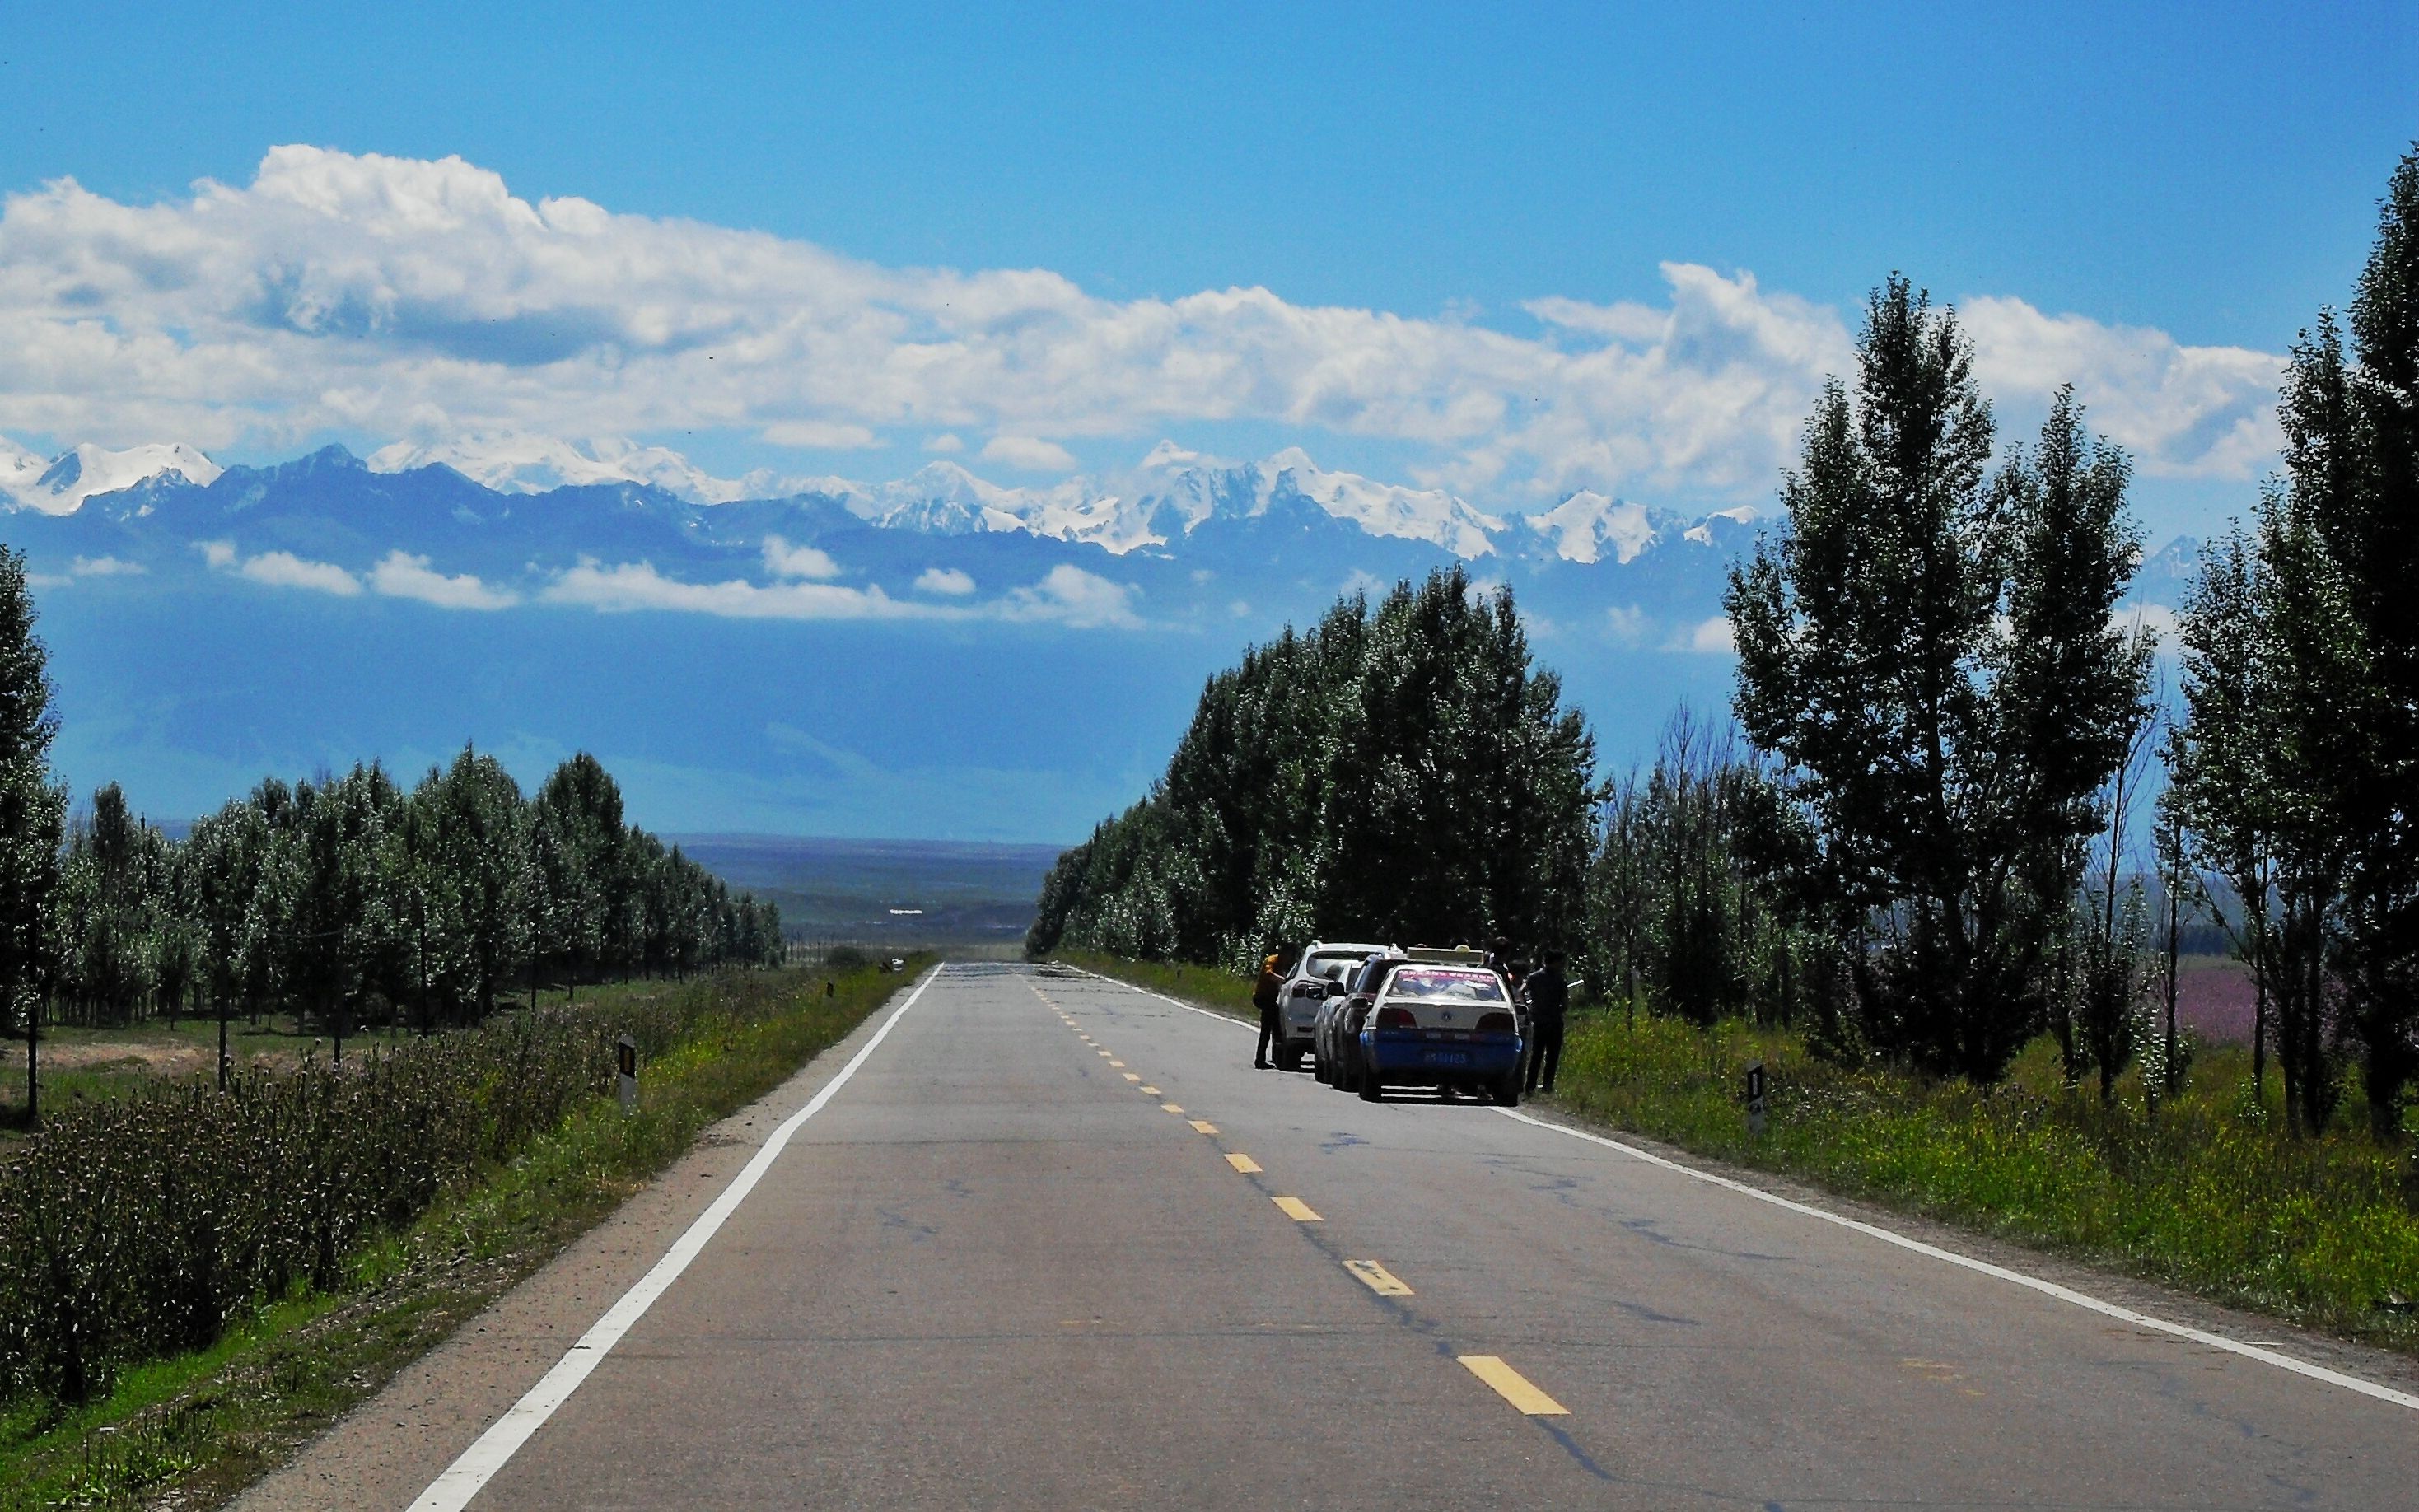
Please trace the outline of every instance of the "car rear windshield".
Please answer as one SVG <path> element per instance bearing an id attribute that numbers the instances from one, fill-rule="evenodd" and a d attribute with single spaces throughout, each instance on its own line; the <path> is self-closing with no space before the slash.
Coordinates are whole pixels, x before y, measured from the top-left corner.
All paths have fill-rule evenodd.
<path id="1" fill-rule="evenodd" d="M 1502 1002 L 1506 1000 L 1500 981 L 1491 971 L 1415 966 L 1397 971 L 1387 989 L 1387 995 L 1477 1002 Z"/>
<path id="2" fill-rule="evenodd" d="M 1340 981 L 1352 973 L 1366 958 L 1363 954 L 1347 955 L 1313 955 L 1305 968 L 1305 975 Z"/>

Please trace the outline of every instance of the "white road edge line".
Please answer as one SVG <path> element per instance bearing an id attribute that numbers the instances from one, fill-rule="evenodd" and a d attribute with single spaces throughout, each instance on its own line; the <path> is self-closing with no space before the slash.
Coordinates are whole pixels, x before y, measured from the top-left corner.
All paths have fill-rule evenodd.
<path id="1" fill-rule="evenodd" d="M 1515 1120 L 1596 1144 L 1626 1155 L 1803 1215 L 1844 1227 L 1905 1250 L 2001 1280 L 2103 1316 L 2243 1357 L 2411 1411 L 2419 1411 L 2419 1396 L 2293 1357 L 2279 1351 L 2147 1315 L 2041 1278 L 1963 1255 L 1876 1226 L 1804 1204 L 1738 1180 L 1700 1170 L 1633 1146 L 1506 1107 L 1492 1110 Z M 1183 1003 L 1115 978 L 1076 967 L 1068 967 L 1171 1005 L 1250 1030 L 1253 1026 L 1234 1017 Z"/>
<path id="2" fill-rule="evenodd" d="M 1498 1107 L 1494 1111 L 1518 1121 L 1611 1149 L 1631 1157 L 1799 1214 L 1850 1229 L 1891 1245 L 2003 1281 L 2106 1317 L 2259 1362 L 2409 1410 L 2419 1411 L 2419 1396 L 2264 1348 L 2148 1315 L 2026 1273 L 1963 1255 L 1876 1226 L 1790 1199 L 1742 1181 L 1700 1170 L 1636 1147 L 1509 1108 Z"/>
<path id="3" fill-rule="evenodd" d="M 877 1049 L 894 1026 L 946 968 L 936 964 L 854 1056 L 802 1108 L 782 1122 L 715 1201 L 700 1215 L 650 1271 L 620 1297 L 544 1377 L 427 1487 L 408 1512 L 460 1512 L 578 1388 L 616 1344 L 676 1280 L 755 1186 L 801 1125 L 817 1114 Z"/>
<path id="4" fill-rule="evenodd" d="M 1174 1007 L 1256 1032 L 1254 1026 L 1231 1015 L 1191 1005 L 1113 977 L 1060 963 L 1053 963 L 1063 969 L 1075 971 L 1083 975 L 1118 986 Z"/>

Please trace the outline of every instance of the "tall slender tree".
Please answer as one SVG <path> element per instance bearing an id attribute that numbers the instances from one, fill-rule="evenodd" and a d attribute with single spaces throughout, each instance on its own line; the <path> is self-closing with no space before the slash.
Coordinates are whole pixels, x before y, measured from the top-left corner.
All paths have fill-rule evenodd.
<path id="1" fill-rule="evenodd" d="M 39 1118 L 39 1037 L 42 1006 L 51 978 L 48 917 L 57 884 L 67 793 L 50 774 L 49 750 L 57 729 L 44 644 L 35 631 L 38 615 L 21 551 L 0 545 L 0 1011 L 27 1040 L 27 1118 Z"/>

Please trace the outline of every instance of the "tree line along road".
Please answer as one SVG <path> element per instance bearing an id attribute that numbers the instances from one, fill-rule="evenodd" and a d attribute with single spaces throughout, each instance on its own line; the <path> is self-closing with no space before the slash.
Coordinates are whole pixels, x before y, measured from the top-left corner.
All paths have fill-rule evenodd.
<path id="1" fill-rule="evenodd" d="M 601 1507 L 907 1506 L 1466 1507 L 2402 1507 L 2419 1485 L 2419 1399 L 2397 1363 L 2335 1351 L 2318 1378 L 2083 1305 L 1480 1103 L 1336 1099 L 1303 1076 L 1251 1070 L 1249 1026 L 1068 970 L 946 965 L 561 1258 L 254 1491 L 245 1506 Z M 2165 1315 L 2224 1329 L 2222 1317 L 2177 1301 Z M 2279 1327 L 2236 1319 L 2247 1339 L 2275 1339 Z"/>

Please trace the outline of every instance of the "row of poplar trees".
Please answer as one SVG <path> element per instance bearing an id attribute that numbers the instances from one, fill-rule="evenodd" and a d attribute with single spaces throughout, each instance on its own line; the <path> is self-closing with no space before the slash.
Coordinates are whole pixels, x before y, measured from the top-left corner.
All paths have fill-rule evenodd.
<path id="1" fill-rule="evenodd" d="M 1027 946 L 1037 954 L 1069 946 L 1138 957 L 1255 964 L 1261 951 L 1318 937 L 1435 943 L 1480 942 L 1500 931 L 1532 942 L 1576 943 L 1582 930 L 1595 791 L 1594 742 L 1579 714 L 1563 706 L 1558 677 L 1535 667 L 1509 589 L 1480 590 L 1458 566 L 1395 587 L 1374 606 L 1362 594 L 1345 597 L 1305 634 L 1288 630 L 1210 680 L 1163 776 L 1146 797 L 1063 856 L 1047 878 Z"/>
<path id="2" fill-rule="evenodd" d="M 67 794 L 50 774 L 47 749 L 57 728 L 22 554 L 0 546 L 0 1026 L 21 1033 L 46 1011 L 52 1019 L 112 1025 L 186 1011 L 291 1011 L 336 1034 L 373 1022 L 429 1028 L 484 1018 L 510 992 L 543 980 L 571 985 L 630 974 L 679 974 L 720 964 L 768 964 L 778 958 L 781 927 L 775 905 L 737 892 L 650 833 L 625 823 L 615 779 L 585 752 L 563 763 L 530 795 L 494 757 L 468 748 L 407 789 L 376 764 L 292 785 L 271 778 L 175 839 L 133 815 L 116 784 L 99 789 L 87 813 L 69 818 Z"/>
<path id="3" fill-rule="evenodd" d="M 1703 1021 L 1733 1011 L 1794 1018 L 1843 1050 L 1875 1051 L 1987 1085 L 2035 1035 L 2053 1033 L 2070 1076 L 2097 1072 L 2103 1098 L 2134 1063 L 2154 1091 L 2173 1087 L 2182 1056 L 2173 1026 L 2176 947 L 2196 913 L 2231 942 L 2257 988 L 2254 1075 L 2275 1057 L 2293 1130 L 2322 1130 L 2356 1074 L 2373 1133 L 2397 1138 L 2419 1065 L 2419 148 L 2394 172 L 2374 247 L 2345 319 L 2326 311 L 2294 347 L 2280 400 L 2285 462 L 2250 518 L 2209 548 L 2176 625 L 2178 698 L 2153 696 L 2154 636 L 2121 608 L 2142 548 L 2126 505 L 2128 457 L 2088 431 L 2072 393 L 2059 393 L 2037 441 L 2002 452 L 1953 314 L 1895 276 L 1871 299 L 1854 378 L 1826 390 L 1782 491 L 1788 524 L 1734 570 L 1727 597 L 1740 660 L 1733 705 L 1747 746 L 1682 719 L 1649 772 L 1612 784 L 1590 875 L 1593 967 L 1640 1001 Z M 2133 842 L 2149 817 L 2147 866 Z"/>
<path id="4" fill-rule="evenodd" d="M 1589 736 L 1528 656 L 1508 594 L 1473 595 L 1458 572 L 1398 589 L 1375 609 L 1349 599 L 1308 634 L 1258 648 L 1206 689 L 1193 725 L 1153 794 L 1060 860 L 1029 944 L 1241 963 L 1262 949 L 1322 934 L 1432 941 L 1497 933 L 1576 948 L 1601 988 L 1702 1022 L 1741 1011 L 1805 1023 L 1823 1044 L 1990 1085 L 2037 1035 L 2052 1034 L 2069 1076 L 2097 1075 L 2103 1098 L 2138 1063 L 2154 1096 L 2176 1087 L 2186 1050 L 2174 1026 L 2177 943 L 2196 912 L 2229 938 L 2257 985 L 2256 1076 L 2274 1055 L 2293 1130 L 2324 1129 L 2354 1072 L 2375 1134 L 2397 1138 L 2419 1070 L 2419 148 L 2392 176 L 2376 242 L 2345 318 L 2326 311 L 2295 346 L 2280 399 L 2285 461 L 2248 522 L 2210 548 L 2176 627 L 2178 698 L 2154 695 L 2155 629 L 2124 609 L 2144 545 L 2127 503 L 2132 464 L 2061 389 L 2038 437 L 2004 446 L 1954 313 L 1895 274 L 1869 301 L 1854 374 L 1826 386 L 1781 492 L 1787 521 L 1733 570 L 1725 598 L 1738 654 L 1735 736 L 1681 718 L 1650 771 L 1595 788 Z M 2149 866 L 2134 844 L 2151 794 Z"/>

